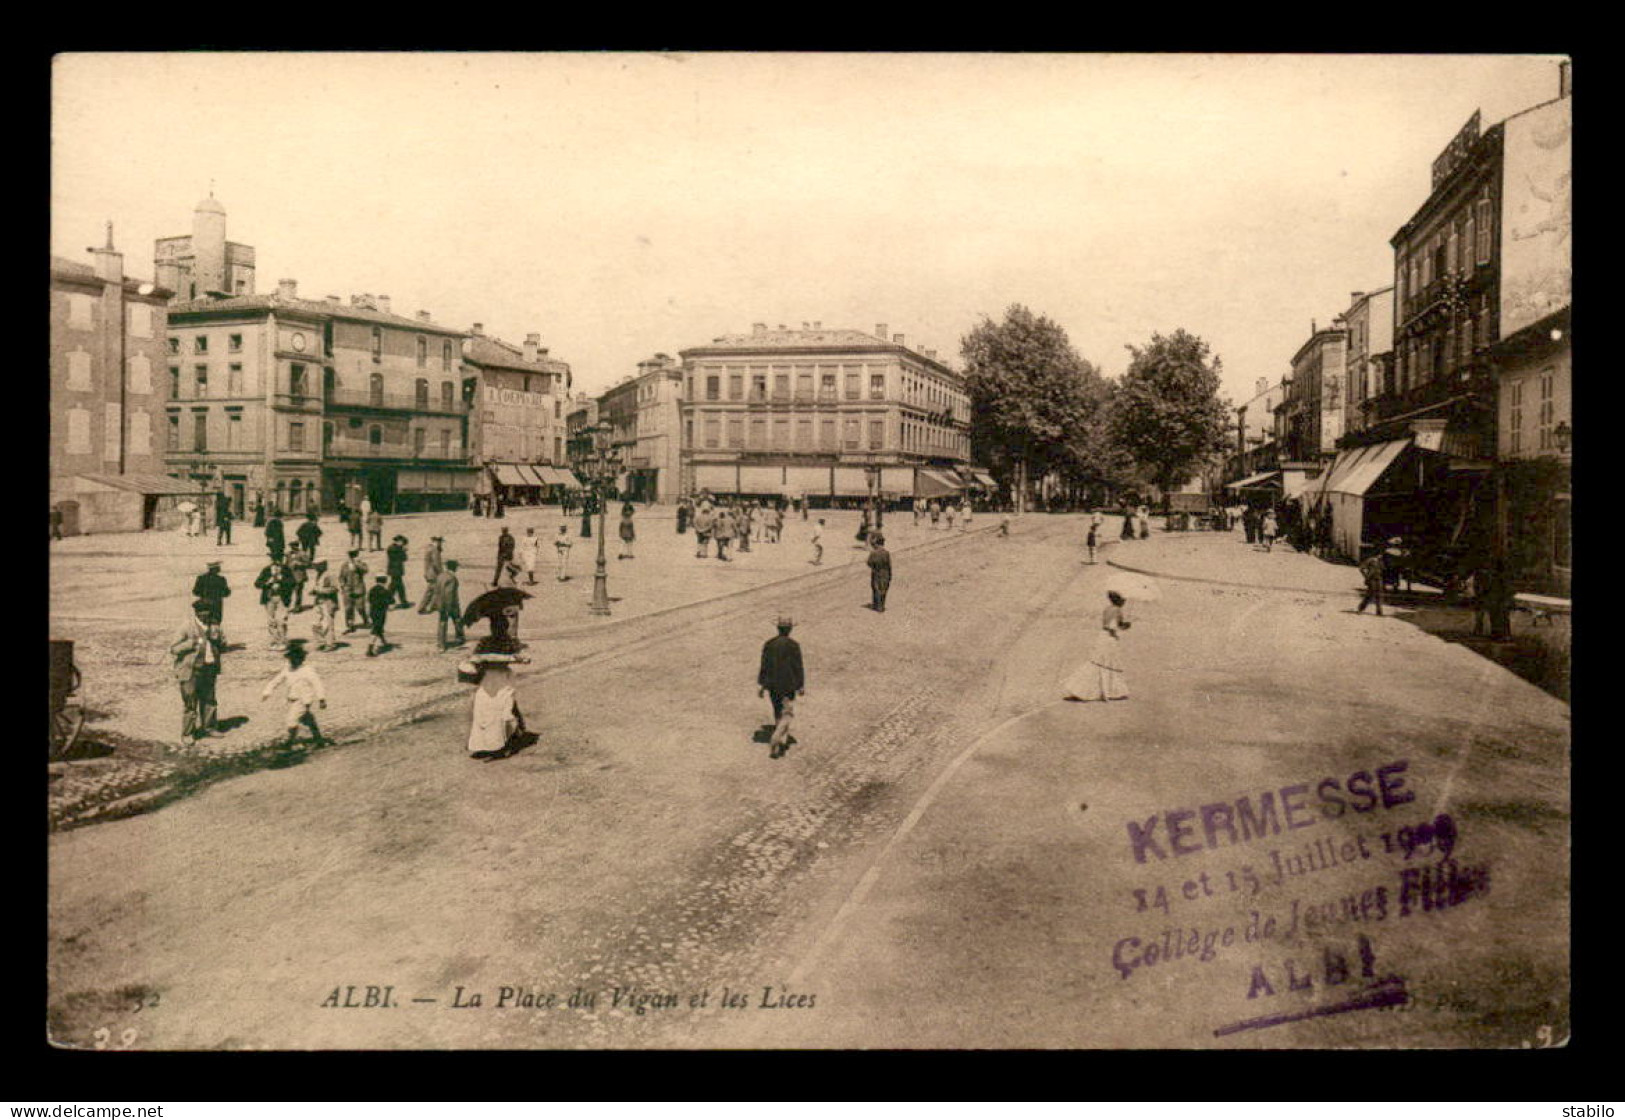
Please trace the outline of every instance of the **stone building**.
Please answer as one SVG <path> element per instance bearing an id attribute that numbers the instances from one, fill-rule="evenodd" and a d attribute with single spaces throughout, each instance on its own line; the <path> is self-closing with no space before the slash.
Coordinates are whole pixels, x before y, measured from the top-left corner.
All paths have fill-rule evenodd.
<path id="1" fill-rule="evenodd" d="M 570 364 L 551 357 L 536 333 L 527 335 L 522 347 L 485 334 L 482 324 L 475 323 L 461 346 L 464 393 L 471 403 L 469 448 L 471 463 L 484 471 L 476 484 L 478 492 L 499 494 L 507 504 L 538 502 L 547 495 L 551 487 L 575 484 L 566 467 L 564 406 L 571 387 Z"/>
<path id="2" fill-rule="evenodd" d="M 210 192 L 210 196 L 199 202 L 193 211 L 193 233 L 156 239 L 154 246 L 155 273 L 158 285 L 171 290 L 173 303 L 189 302 L 200 298 L 255 295 L 255 252 L 253 247 L 226 240 L 226 211 Z"/>
<path id="3" fill-rule="evenodd" d="M 599 397 L 599 415 L 612 427 L 611 442 L 620 449 L 623 472 L 619 487 L 621 494 L 635 501 L 669 504 L 678 498 L 681 475 L 681 420 L 684 371 L 681 363 L 662 352 L 639 363 L 638 372 Z"/>
<path id="4" fill-rule="evenodd" d="M 461 330 L 435 324 L 426 310 L 411 319 L 393 314 L 388 296 L 352 295 L 348 304 L 334 294 L 319 300 L 301 299 L 294 280 L 281 280 L 274 295 L 195 300 L 171 306 L 169 316 L 167 461 L 172 471 L 221 488 L 242 516 L 258 504 L 289 515 L 367 498 L 384 512 L 463 507 L 474 482 L 465 447 L 468 411 L 461 384 Z"/>
<path id="5" fill-rule="evenodd" d="M 857 504 L 876 493 L 890 500 L 956 496 L 973 480 L 991 486 L 991 478 L 971 472 L 969 436 L 970 405 L 963 377 L 938 359 L 934 351 L 909 349 L 902 334 L 889 335 L 883 323 L 871 334 L 849 329 L 825 330 L 820 323 L 804 324 L 800 331 L 756 323 L 750 334 L 725 336 L 681 352 L 685 376 L 682 410 L 683 492 L 806 497 L 812 505 Z"/>
<path id="6" fill-rule="evenodd" d="M 52 256 L 50 263 L 50 386 L 48 456 L 50 502 L 62 513 L 64 534 L 165 528 L 181 517 L 175 507 L 199 487 L 167 477 L 161 441 L 165 402 L 165 307 L 170 293 L 160 286 L 124 276 L 123 255 L 114 248 L 110 222 L 104 247 L 90 249 L 91 265 Z"/>

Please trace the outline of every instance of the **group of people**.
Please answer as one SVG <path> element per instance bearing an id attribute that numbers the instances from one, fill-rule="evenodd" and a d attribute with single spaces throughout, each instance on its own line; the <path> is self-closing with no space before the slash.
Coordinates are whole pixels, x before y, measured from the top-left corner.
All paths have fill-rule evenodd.
<path id="1" fill-rule="evenodd" d="M 684 534 L 692 526 L 696 540 L 696 558 L 709 558 L 709 544 L 715 542 L 717 560 L 732 561 L 727 551 L 736 544 L 740 553 L 751 551 L 752 540 L 775 544 L 780 542 L 786 515 L 786 504 L 752 499 L 716 499 L 706 492 L 690 505 L 686 499 L 678 507 L 677 533 Z"/>
<path id="2" fill-rule="evenodd" d="M 927 519 L 932 529 L 938 529 L 940 522 L 945 521 L 947 530 L 953 530 L 957 517 L 961 530 L 968 529 L 972 521 L 973 509 L 969 497 L 962 497 L 958 503 L 933 499 L 923 503 L 915 502 L 912 510 L 915 525 L 919 525 Z"/>
<path id="3" fill-rule="evenodd" d="M 1267 552 L 1273 550 L 1273 545 L 1280 535 L 1280 519 L 1274 506 L 1262 507 L 1249 505 L 1242 511 L 1241 520 L 1246 542 Z"/>

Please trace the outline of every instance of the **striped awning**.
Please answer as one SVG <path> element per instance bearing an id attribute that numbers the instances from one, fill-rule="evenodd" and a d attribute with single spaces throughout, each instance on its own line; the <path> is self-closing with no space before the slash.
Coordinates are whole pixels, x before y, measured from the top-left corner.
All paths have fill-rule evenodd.
<path id="1" fill-rule="evenodd" d="M 499 484 L 505 486 L 529 486 L 536 484 L 528 480 L 521 474 L 516 464 L 490 464 L 490 469 Z"/>
<path id="2" fill-rule="evenodd" d="M 915 496 L 923 498 L 934 498 L 958 493 L 964 485 L 943 472 L 925 468 L 921 468 L 916 471 Z"/>
<path id="3" fill-rule="evenodd" d="M 1225 484 L 1225 489 L 1234 490 L 1273 490 L 1280 489 L 1282 484 L 1280 470 L 1273 470 L 1259 473 L 1237 481 Z"/>

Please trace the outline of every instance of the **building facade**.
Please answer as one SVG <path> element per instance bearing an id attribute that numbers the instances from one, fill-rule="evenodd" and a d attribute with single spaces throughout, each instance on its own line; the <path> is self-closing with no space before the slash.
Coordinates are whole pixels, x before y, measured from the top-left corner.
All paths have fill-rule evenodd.
<path id="1" fill-rule="evenodd" d="M 662 352 L 638 364 L 638 373 L 600 396 L 598 403 L 600 417 L 611 427 L 611 443 L 619 449 L 623 471 L 619 484 L 620 494 L 635 501 L 668 504 L 678 499 L 682 474 L 682 411 L 685 377 L 682 363 Z"/>
<path id="2" fill-rule="evenodd" d="M 233 296 L 251 296 L 255 294 L 255 252 L 253 247 L 226 240 L 226 210 L 212 195 L 198 203 L 194 210 L 192 234 L 156 239 L 154 246 L 155 271 L 158 285 L 171 290 L 173 302 L 188 302 L 202 298 Z"/>
<path id="3" fill-rule="evenodd" d="M 888 337 L 884 323 L 872 335 L 853 330 L 824 330 L 817 322 L 797 331 L 757 324 L 748 335 L 721 336 L 707 345 L 681 350 L 685 380 L 682 405 L 683 493 L 803 496 L 813 505 L 854 504 L 876 492 L 890 499 L 952 496 L 965 487 L 959 468 L 970 468 L 969 401 L 962 376 L 936 359 L 934 352 L 909 349 L 902 334 Z"/>
<path id="4" fill-rule="evenodd" d="M 1292 372 L 1277 410 L 1279 421 L 1278 437 L 1283 460 L 1312 463 L 1327 459 L 1335 454 L 1338 440 L 1343 434 L 1346 403 L 1347 356 L 1349 332 L 1343 319 L 1339 316 L 1328 329 L 1312 326 L 1311 336 L 1293 357 Z"/>
<path id="5" fill-rule="evenodd" d="M 1351 293 L 1350 307 L 1343 316 L 1348 332 L 1348 348 L 1346 365 L 1347 403 L 1344 418 L 1345 435 L 1363 430 L 1370 421 L 1370 402 L 1393 391 L 1393 343 L 1394 289 L 1390 286 L 1375 291 Z"/>
<path id="6" fill-rule="evenodd" d="M 539 501 L 550 486 L 574 484 L 563 468 L 567 465 L 565 410 L 572 381 L 570 365 L 550 356 L 537 333 L 527 335 L 522 347 L 485 334 L 482 324 L 475 323 L 462 345 L 463 392 L 471 404 L 469 448 L 471 463 L 482 470 L 476 490 L 501 496 L 506 504 Z"/>
<path id="7" fill-rule="evenodd" d="M 282 280 L 275 295 L 189 301 L 170 307 L 167 375 L 169 394 L 166 461 L 171 471 L 222 490 L 241 516 L 258 506 L 287 515 L 370 500 L 385 512 L 462 507 L 473 485 L 466 447 L 468 407 L 461 388 L 461 331 L 434 324 L 426 311 L 411 320 L 391 313 L 388 296 L 353 295 L 347 305 L 333 294 L 320 301 L 298 298 L 295 280 Z"/>
<path id="8" fill-rule="evenodd" d="M 50 384 L 48 462 L 51 504 L 62 513 L 64 534 L 163 528 L 178 519 L 174 506 L 196 487 L 167 478 L 161 438 L 165 412 L 165 313 L 169 291 L 124 275 L 122 254 L 113 247 L 111 223 L 104 247 L 90 249 L 91 265 L 54 257 L 50 261 Z"/>

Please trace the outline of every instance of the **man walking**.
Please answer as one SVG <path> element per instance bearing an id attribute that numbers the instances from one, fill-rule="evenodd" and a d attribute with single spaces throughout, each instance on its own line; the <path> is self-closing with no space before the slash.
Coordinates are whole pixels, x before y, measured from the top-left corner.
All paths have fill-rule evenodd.
<path id="1" fill-rule="evenodd" d="M 494 588 L 498 586 L 501 580 L 505 567 L 511 563 L 514 557 L 515 549 L 515 541 L 508 528 L 504 525 L 498 539 L 496 563 L 491 586 Z"/>
<path id="2" fill-rule="evenodd" d="M 208 562 L 207 571 L 196 578 L 192 591 L 194 599 L 207 603 L 210 608 L 211 622 L 218 627 L 223 621 L 223 600 L 231 594 L 229 583 L 221 573 L 221 561 Z"/>
<path id="3" fill-rule="evenodd" d="M 568 574 L 568 563 L 572 542 L 569 536 L 569 526 L 561 523 L 554 545 L 558 555 L 557 581 L 561 582 L 566 581 L 570 578 Z"/>
<path id="4" fill-rule="evenodd" d="M 218 506 L 216 518 L 216 546 L 230 545 L 232 541 L 232 532 L 233 514 L 228 502 L 222 501 Z"/>
<path id="5" fill-rule="evenodd" d="M 288 616 L 294 589 L 294 580 L 287 567 L 278 560 L 272 559 L 256 578 L 254 586 L 260 591 L 260 601 L 266 612 L 270 648 L 279 650 L 286 649 Z"/>
<path id="6" fill-rule="evenodd" d="M 383 518 L 381 513 L 376 510 L 372 510 L 366 514 L 365 522 L 368 536 L 368 551 L 377 551 L 383 549 L 382 540 Z"/>
<path id="7" fill-rule="evenodd" d="M 312 591 L 316 615 L 314 626 L 314 635 L 319 643 L 318 650 L 327 651 L 337 648 L 336 637 L 336 622 L 339 603 L 339 589 L 337 581 L 329 569 L 329 561 L 319 559 L 312 568 Z"/>
<path id="8" fill-rule="evenodd" d="M 1368 604 L 1375 603 L 1375 615 L 1379 617 L 1383 615 L 1383 593 L 1384 575 L 1381 549 L 1374 550 L 1359 563 L 1358 568 L 1364 581 L 1365 591 L 1355 613 L 1363 613 Z"/>
<path id="9" fill-rule="evenodd" d="M 536 584 L 536 570 L 539 564 L 541 538 L 537 536 L 535 526 L 527 526 L 525 536 L 519 541 L 518 554 L 521 566 L 526 576 L 527 584 L 532 586 Z"/>
<path id="10" fill-rule="evenodd" d="M 734 536 L 735 531 L 734 514 L 729 508 L 724 507 L 717 512 L 715 521 L 712 531 L 715 540 L 717 551 L 717 558 L 722 561 L 731 562 L 731 558 L 727 555 L 727 548 Z"/>
<path id="11" fill-rule="evenodd" d="M 266 548 L 272 560 L 280 563 L 284 556 L 286 544 L 285 539 L 284 526 L 280 516 L 273 513 L 264 525 L 264 537 Z"/>
<path id="12" fill-rule="evenodd" d="M 350 539 L 349 544 L 351 548 L 360 549 L 363 545 L 363 533 L 364 525 L 362 512 L 358 509 L 352 509 L 347 512 L 346 519 L 346 526 L 348 530 Z"/>
<path id="13" fill-rule="evenodd" d="M 418 613 L 427 614 L 436 609 L 434 596 L 439 577 L 444 568 L 444 563 L 442 554 L 443 537 L 431 537 L 430 544 L 424 553 L 424 570 L 425 594 L 418 608 Z"/>
<path id="14" fill-rule="evenodd" d="M 438 577 L 435 592 L 435 599 L 438 608 L 437 637 L 439 648 L 443 651 L 455 645 L 462 645 L 466 642 L 460 599 L 460 585 L 457 573 L 459 561 L 449 559 Z M 455 630 L 455 643 L 448 643 L 448 627 Z"/>
<path id="15" fill-rule="evenodd" d="M 696 558 L 707 558 L 709 553 L 709 544 L 715 527 L 717 514 L 710 502 L 702 502 L 694 513 L 693 524 L 697 545 Z"/>
<path id="16" fill-rule="evenodd" d="M 363 628 L 367 625 L 366 585 L 367 565 L 360 558 L 360 548 L 352 548 L 339 574 L 339 585 L 342 597 L 345 622 L 345 634 Z"/>
<path id="17" fill-rule="evenodd" d="M 389 580 L 389 587 L 398 606 L 404 609 L 413 605 L 407 598 L 404 582 L 404 574 L 408 553 L 407 547 L 408 541 L 404 535 L 396 535 L 386 553 L 386 569 Z"/>
<path id="18" fill-rule="evenodd" d="M 371 635 L 366 653 L 371 658 L 389 649 L 385 633 L 385 629 L 393 597 L 389 578 L 380 574 L 368 592 L 368 600 L 371 628 Z"/>
<path id="19" fill-rule="evenodd" d="M 867 562 L 871 572 L 872 610 L 882 613 L 886 610 L 885 604 L 892 577 L 891 559 L 889 553 L 884 547 L 884 538 L 882 534 L 871 534 L 870 541 L 871 549 Z"/>
<path id="20" fill-rule="evenodd" d="M 224 644 L 208 603 L 200 599 L 194 602 L 192 616 L 170 647 L 174 670 L 183 700 L 183 744 L 189 744 L 202 737 L 218 734 L 215 728 L 217 719 L 216 684 L 220 669 L 220 657 Z"/>
<path id="21" fill-rule="evenodd" d="M 804 670 L 799 644 L 789 636 L 794 624 L 793 619 L 782 614 L 776 621 L 777 636 L 768 640 L 762 648 L 758 678 L 759 696 L 766 695 L 771 699 L 775 724 L 771 739 L 771 758 L 777 759 L 785 754 L 794 741 L 790 733 L 794 712 L 794 701 L 799 696 L 804 696 Z"/>
<path id="22" fill-rule="evenodd" d="M 821 566 L 824 548 L 822 541 L 822 536 L 825 523 L 825 519 L 819 518 L 812 531 L 811 542 L 814 552 L 814 556 L 810 563 Z"/>
<path id="23" fill-rule="evenodd" d="M 314 512 L 309 512 L 296 532 L 296 536 L 308 559 L 313 560 L 316 556 L 319 542 L 323 534 Z"/>

